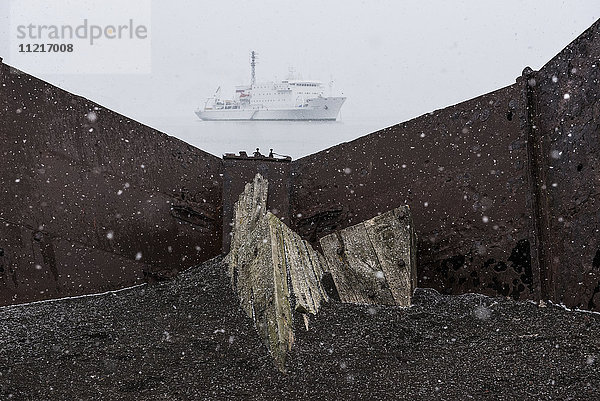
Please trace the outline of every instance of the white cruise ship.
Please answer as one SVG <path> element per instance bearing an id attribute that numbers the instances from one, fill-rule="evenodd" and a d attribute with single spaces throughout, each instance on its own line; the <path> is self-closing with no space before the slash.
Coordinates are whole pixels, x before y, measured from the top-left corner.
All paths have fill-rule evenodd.
<path id="1" fill-rule="evenodd" d="M 277 120 L 318 120 L 336 120 L 346 97 L 323 97 L 324 87 L 321 81 L 289 79 L 278 82 L 255 82 L 256 52 L 251 52 L 251 85 L 236 86 L 235 98 L 228 100 L 220 99 L 220 89 L 212 97 L 207 100 L 203 108 L 196 110 L 197 116 L 203 120 L 256 120 L 260 121 Z"/>

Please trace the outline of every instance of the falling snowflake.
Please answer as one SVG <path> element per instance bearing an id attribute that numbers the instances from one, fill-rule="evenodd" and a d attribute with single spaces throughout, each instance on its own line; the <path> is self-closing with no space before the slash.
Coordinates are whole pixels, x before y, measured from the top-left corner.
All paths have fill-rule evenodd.
<path id="1" fill-rule="evenodd" d="M 87 120 L 93 123 L 94 122 L 97 120 L 97 114 L 95 112 L 91 111 L 86 116 Z"/>
<path id="2" fill-rule="evenodd" d="M 474 309 L 473 314 L 477 319 L 484 320 L 488 320 L 491 316 L 492 313 L 491 310 L 481 304 Z"/>

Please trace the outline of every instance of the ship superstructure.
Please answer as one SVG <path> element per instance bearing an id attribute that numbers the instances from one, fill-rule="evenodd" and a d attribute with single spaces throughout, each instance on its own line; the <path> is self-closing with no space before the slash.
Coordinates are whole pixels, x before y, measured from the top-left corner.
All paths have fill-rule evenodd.
<path id="1" fill-rule="evenodd" d="M 256 82 L 255 77 L 256 53 L 251 52 L 251 85 L 236 86 L 235 95 L 231 100 L 221 99 L 219 88 L 214 96 L 208 99 L 203 108 L 195 111 L 199 118 L 204 120 L 336 120 L 342 106 L 346 99 L 345 97 L 324 97 L 324 86 L 321 81 L 296 79 L 291 78 L 277 82 Z"/>

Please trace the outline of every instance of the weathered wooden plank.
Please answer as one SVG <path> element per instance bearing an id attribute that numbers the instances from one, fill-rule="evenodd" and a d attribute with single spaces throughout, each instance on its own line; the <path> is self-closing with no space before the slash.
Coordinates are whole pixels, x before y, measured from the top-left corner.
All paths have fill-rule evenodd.
<path id="1" fill-rule="evenodd" d="M 297 234 L 293 232 L 275 215 L 266 211 L 266 202 L 268 191 L 268 182 L 257 174 L 253 182 L 247 184 L 234 209 L 234 225 L 230 252 L 227 257 L 232 284 L 239 296 L 242 308 L 254 321 L 258 331 L 280 370 L 284 370 L 287 351 L 291 349 L 294 339 L 293 326 L 294 310 L 301 314 L 308 328 L 308 314 L 316 314 L 322 302 L 328 299 L 320 281 L 324 267 L 324 259 L 305 241 Z"/>
<path id="2" fill-rule="evenodd" d="M 366 304 L 410 305 L 410 298 L 416 286 L 416 246 L 413 226 L 409 208 L 405 206 L 390 211 L 363 222 L 324 237 L 320 241 L 328 267 L 342 302 Z"/>

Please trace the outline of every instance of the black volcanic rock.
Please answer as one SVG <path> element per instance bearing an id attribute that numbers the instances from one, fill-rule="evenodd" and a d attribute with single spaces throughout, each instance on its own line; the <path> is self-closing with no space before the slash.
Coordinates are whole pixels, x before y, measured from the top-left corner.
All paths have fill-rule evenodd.
<path id="1" fill-rule="evenodd" d="M 600 390 L 600 314 L 567 311 L 555 306 L 541 307 L 535 304 L 479 295 L 443 296 L 432 290 L 417 289 L 412 307 L 360 306 L 336 303 L 325 304 L 306 332 L 301 318 L 296 320 L 296 341 L 287 361 L 288 374 L 279 373 L 257 334 L 251 321 L 240 308 L 225 273 L 227 268 L 220 259 L 214 259 L 167 282 L 96 296 L 0 308 L 0 400 L 121 400 L 286 399 L 440 399 L 453 400 L 476 399 L 595 399 Z"/>

